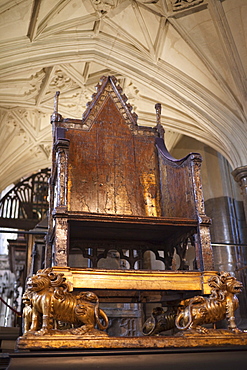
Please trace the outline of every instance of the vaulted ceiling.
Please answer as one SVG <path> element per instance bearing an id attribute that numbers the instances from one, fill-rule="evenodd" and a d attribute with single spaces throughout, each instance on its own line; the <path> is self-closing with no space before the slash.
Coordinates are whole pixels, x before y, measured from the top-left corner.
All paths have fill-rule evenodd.
<path id="1" fill-rule="evenodd" d="M 99 80 L 102 75 L 116 75 L 123 89 L 139 118 L 138 123 L 142 125 L 155 125 L 155 102 L 162 103 L 162 122 L 166 130 L 166 139 L 171 149 L 183 134 L 195 138 L 216 149 L 228 159 L 234 169 L 247 163 L 247 109 L 246 105 L 247 87 L 247 0 L 53 0 L 0 0 L 0 190 L 23 176 L 50 165 L 51 139 L 51 129 L 49 118 L 53 111 L 53 97 L 56 91 L 60 90 L 59 111 L 64 117 L 80 118 Z"/>

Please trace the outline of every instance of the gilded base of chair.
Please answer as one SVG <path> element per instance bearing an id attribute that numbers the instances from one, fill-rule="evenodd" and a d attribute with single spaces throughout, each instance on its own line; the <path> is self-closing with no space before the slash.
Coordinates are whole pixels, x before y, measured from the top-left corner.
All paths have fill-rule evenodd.
<path id="1" fill-rule="evenodd" d="M 45 335 L 41 337 L 37 337 L 37 335 L 29 335 L 18 338 L 17 343 L 17 350 L 59 349 L 112 349 L 116 348 L 120 349 L 133 348 L 184 348 L 222 346 L 247 346 L 247 333 L 233 333 L 227 330 L 211 330 L 207 334 L 203 334 L 188 332 L 183 332 L 173 336 L 143 337 L 110 337 L 102 335 L 101 336 L 79 335 Z"/>

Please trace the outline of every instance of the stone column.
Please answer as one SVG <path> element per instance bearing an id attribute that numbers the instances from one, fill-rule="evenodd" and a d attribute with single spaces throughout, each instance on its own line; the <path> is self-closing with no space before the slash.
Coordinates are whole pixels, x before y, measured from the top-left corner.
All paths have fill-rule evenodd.
<path id="1" fill-rule="evenodd" d="M 246 312 L 247 306 L 247 296 L 246 292 L 247 282 L 247 247 L 243 246 L 238 248 L 241 254 L 240 255 L 241 265 L 237 271 L 237 275 L 239 279 L 243 284 L 245 288 L 239 297 L 240 301 L 240 310 L 243 324 L 242 324 L 245 329 L 247 326 L 247 316 Z M 235 169 L 232 173 L 234 179 L 239 185 L 241 189 L 245 218 L 247 222 L 247 164 L 246 166 L 242 166 Z"/>
<path id="2" fill-rule="evenodd" d="M 238 183 L 241 189 L 242 194 L 243 198 L 243 202 L 245 214 L 246 221 L 247 219 L 247 164 L 246 166 L 242 166 L 235 169 L 232 173 L 232 175 L 237 183 Z"/>

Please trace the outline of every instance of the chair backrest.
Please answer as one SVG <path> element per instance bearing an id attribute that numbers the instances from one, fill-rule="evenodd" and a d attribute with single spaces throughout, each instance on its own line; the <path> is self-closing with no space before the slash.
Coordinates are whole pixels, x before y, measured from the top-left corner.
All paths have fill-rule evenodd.
<path id="1" fill-rule="evenodd" d="M 103 79 L 81 122 L 72 123 L 67 119 L 63 125 L 66 129 L 65 136 L 70 142 L 68 165 L 68 204 L 69 210 L 73 211 L 155 217 L 155 216 L 192 218 L 196 218 L 196 206 L 194 194 L 194 188 L 191 173 L 191 155 L 179 161 L 172 158 L 166 150 L 163 140 L 160 136 L 157 127 L 153 128 L 136 125 L 137 117 L 131 113 L 131 109 L 113 77 L 108 77 Z"/>

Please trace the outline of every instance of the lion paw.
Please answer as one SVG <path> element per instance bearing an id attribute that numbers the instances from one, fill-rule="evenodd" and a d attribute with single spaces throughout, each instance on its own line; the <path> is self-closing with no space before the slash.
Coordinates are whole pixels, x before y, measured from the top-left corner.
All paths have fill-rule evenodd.
<path id="1" fill-rule="evenodd" d="M 207 334 L 209 332 L 207 328 L 200 326 L 196 326 L 194 329 L 199 333 L 203 334 Z"/>
<path id="2" fill-rule="evenodd" d="M 40 336 L 50 334 L 50 330 L 47 329 L 49 328 L 43 328 L 39 330 L 34 333 L 34 335 Z"/>
<path id="3" fill-rule="evenodd" d="M 84 334 L 93 329 L 93 325 L 92 328 L 90 325 L 90 327 L 86 325 L 84 325 L 82 326 L 71 330 L 72 335 L 73 334 Z"/>
<path id="4" fill-rule="evenodd" d="M 241 330 L 237 328 L 231 328 L 230 330 L 234 333 L 238 334 L 242 333 L 242 330 Z"/>
<path id="5" fill-rule="evenodd" d="M 34 330 L 30 330 L 26 331 L 24 334 L 23 332 L 23 336 L 26 336 L 33 335 L 37 332 Z"/>

